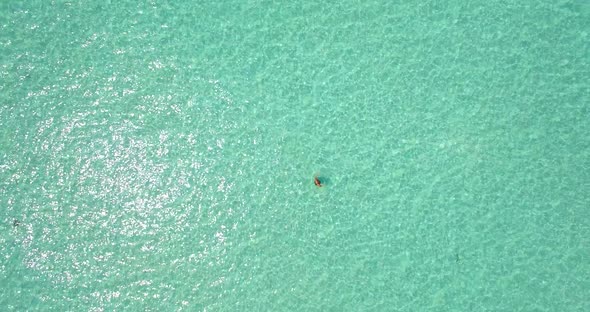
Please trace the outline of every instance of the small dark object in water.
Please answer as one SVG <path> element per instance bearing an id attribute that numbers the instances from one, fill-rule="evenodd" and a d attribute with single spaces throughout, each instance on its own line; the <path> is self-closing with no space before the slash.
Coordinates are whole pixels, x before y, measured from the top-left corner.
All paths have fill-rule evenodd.
<path id="1" fill-rule="evenodd" d="M 320 177 L 314 176 L 314 184 L 318 187 L 322 187 L 323 185 L 319 178 Z"/>
<path id="2" fill-rule="evenodd" d="M 19 221 L 20 220 L 14 219 L 13 223 L 13 227 L 16 227 L 20 225 L 22 223 Z"/>

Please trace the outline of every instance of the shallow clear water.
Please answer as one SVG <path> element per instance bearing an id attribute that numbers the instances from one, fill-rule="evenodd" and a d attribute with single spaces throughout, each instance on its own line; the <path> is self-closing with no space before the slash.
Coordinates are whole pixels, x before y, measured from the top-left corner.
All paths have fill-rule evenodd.
<path id="1" fill-rule="evenodd" d="M 590 229 L 590 110 L 589 65 L 590 5 L 585 1 L 522 1 L 517 4 L 498 1 L 413 1 L 395 4 L 388 1 L 292 1 L 280 4 L 269 0 L 199 5 L 191 1 L 151 1 L 139 5 L 134 1 L 7 1 L 0 3 L 0 306 L 5 311 L 590 311 Z M 322 189 L 313 186 L 314 173 L 326 183 Z"/>

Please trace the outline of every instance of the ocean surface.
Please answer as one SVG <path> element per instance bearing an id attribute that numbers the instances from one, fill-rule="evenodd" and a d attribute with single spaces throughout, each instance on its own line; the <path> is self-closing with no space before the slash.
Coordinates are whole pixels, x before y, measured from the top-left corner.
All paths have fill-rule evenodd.
<path id="1" fill-rule="evenodd" d="M 2 0 L 0 4 L 0 311 L 590 311 L 590 2 L 585 0 L 467 1 L 220 1 Z M 315 175 L 325 184 L 320 189 L 312 183 Z"/>

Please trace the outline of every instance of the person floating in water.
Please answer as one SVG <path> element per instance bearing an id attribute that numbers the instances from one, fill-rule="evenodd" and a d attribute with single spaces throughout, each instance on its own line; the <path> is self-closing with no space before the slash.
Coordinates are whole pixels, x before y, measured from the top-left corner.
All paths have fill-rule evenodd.
<path id="1" fill-rule="evenodd" d="M 314 177 L 314 184 L 318 187 L 322 187 L 323 185 L 321 181 L 317 175 L 315 176 Z"/>

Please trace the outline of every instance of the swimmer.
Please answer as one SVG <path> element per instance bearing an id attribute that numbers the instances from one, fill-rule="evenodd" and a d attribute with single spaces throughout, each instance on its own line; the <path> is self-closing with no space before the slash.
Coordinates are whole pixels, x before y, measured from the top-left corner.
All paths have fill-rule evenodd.
<path id="1" fill-rule="evenodd" d="M 314 183 L 317 187 L 321 187 L 323 186 L 318 176 L 314 176 Z"/>

